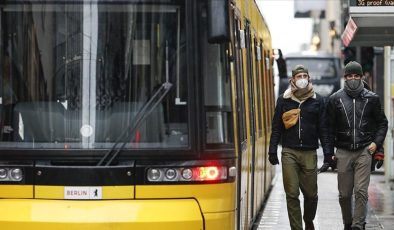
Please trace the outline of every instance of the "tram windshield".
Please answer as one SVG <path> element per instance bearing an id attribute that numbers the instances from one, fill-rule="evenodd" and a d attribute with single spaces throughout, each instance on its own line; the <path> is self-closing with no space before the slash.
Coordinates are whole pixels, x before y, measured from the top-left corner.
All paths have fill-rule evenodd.
<path id="1" fill-rule="evenodd" d="M 189 146 L 188 90 L 185 27 L 185 10 L 184 1 L 171 0 L 151 1 L 155 4 L 143 4 L 139 1 L 128 4 L 123 1 L 61 1 L 45 4 L 40 1 L 15 1 L 4 1 L 0 7 L 1 30 L 0 57 L 1 66 L 0 87 L 0 148 L 104 149 L 111 148 L 116 141 L 125 142 L 125 149 L 150 148 L 184 148 Z M 170 90 L 144 119 L 133 132 L 120 137 L 124 130 L 131 129 L 136 116 L 166 81 L 174 85 Z"/>

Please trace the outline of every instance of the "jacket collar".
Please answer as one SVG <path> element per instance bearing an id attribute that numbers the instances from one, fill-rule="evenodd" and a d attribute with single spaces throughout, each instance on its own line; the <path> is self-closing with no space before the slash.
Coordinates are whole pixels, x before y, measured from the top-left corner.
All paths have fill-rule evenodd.
<path id="1" fill-rule="evenodd" d="M 361 98 L 361 99 L 373 96 L 374 94 L 373 92 L 368 90 L 364 88 L 357 97 L 354 98 L 358 99 L 356 98 Z M 343 88 L 338 91 L 339 92 L 340 92 L 350 98 L 353 98 L 347 94 Z"/>
<path id="2" fill-rule="evenodd" d="M 297 98 L 295 97 L 291 91 L 291 88 L 287 88 L 283 95 L 283 98 L 286 99 L 291 99 L 299 103 L 304 102 L 302 101 L 301 101 Z M 310 98 L 316 99 L 317 95 L 316 97 L 316 93 L 314 93 L 314 95 Z"/>

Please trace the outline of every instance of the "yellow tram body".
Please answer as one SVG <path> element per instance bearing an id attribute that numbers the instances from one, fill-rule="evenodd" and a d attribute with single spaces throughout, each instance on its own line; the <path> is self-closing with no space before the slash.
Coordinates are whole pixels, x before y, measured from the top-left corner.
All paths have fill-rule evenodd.
<path id="1" fill-rule="evenodd" d="M 136 194 L 132 194 L 133 189 L 128 186 L 120 187 L 104 187 L 102 200 L 96 201 L 87 201 L 63 200 L 64 194 L 64 188 L 60 186 L 36 186 L 33 200 L 33 187 L 11 186 L 3 186 L 0 195 L 9 199 L 0 200 L 0 206 L 8 212 L 0 217 L 1 229 L 125 229 L 205 229 L 221 229 L 234 229 L 235 183 L 224 183 L 215 185 L 140 186 L 136 189 Z"/>

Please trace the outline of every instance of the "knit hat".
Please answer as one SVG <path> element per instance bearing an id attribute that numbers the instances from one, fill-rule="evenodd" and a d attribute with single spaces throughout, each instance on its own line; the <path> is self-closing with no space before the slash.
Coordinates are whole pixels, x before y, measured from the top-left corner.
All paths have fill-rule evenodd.
<path id="1" fill-rule="evenodd" d="M 344 76 L 346 76 L 352 74 L 357 74 L 361 76 L 363 76 L 363 71 L 361 66 L 358 62 L 352 61 L 348 63 L 347 63 L 344 69 Z"/>
<path id="2" fill-rule="evenodd" d="M 301 73 L 307 73 L 309 76 L 308 69 L 306 68 L 302 65 L 296 65 L 292 71 L 292 75 L 293 77 L 298 74 Z"/>

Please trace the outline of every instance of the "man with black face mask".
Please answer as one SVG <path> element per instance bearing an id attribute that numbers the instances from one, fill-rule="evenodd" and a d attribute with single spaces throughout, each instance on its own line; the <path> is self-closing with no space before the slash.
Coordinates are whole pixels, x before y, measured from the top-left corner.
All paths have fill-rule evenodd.
<path id="1" fill-rule="evenodd" d="M 378 154 L 372 155 L 376 150 L 382 146 L 388 129 L 388 122 L 381 106 L 380 100 L 378 95 L 364 88 L 362 80 L 363 73 L 361 65 L 356 62 L 350 62 L 345 66 L 344 73 L 345 83 L 344 88 L 339 90 L 329 97 L 327 108 L 327 115 L 329 127 L 330 152 L 334 152 L 334 145 L 337 149 L 335 155 L 325 157 L 325 162 L 319 171 L 323 172 L 326 171 L 329 165 L 334 165 L 336 160 L 336 165 L 338 169 L 338 179 L 339 201 L 341 208 L 344 226 L 344 230 L 355 229 L 365 229 L 365 220 L 367 212 L 368 193 L 368 189 L 370 178 L 372 158 L 383 157 Z M 352 212 L 352 195 L 354 191 L 355 201 L 354 209 Z"/>

